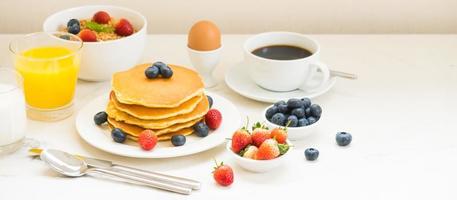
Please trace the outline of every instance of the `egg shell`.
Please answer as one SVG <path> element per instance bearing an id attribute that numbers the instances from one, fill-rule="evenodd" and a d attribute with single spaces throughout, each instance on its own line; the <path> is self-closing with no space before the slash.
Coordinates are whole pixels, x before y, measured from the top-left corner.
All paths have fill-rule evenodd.
<path id="1" fill-rule="evenodd" d="M 217 49 L 221 46 L 221 35 L 220 31 L 217 26 L 213 23 L 209 21 L 204 20 L 196 23 L 192 26 L 189 32 L 188 37 L 188 47 L 194 50 L 201 51 L 209 51 Z"/>

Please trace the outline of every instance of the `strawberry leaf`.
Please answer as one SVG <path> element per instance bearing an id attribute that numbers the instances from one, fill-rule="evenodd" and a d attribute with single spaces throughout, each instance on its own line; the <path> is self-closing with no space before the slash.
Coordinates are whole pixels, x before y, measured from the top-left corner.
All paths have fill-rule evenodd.
<path id="1" fill-rule="evenodd" d="M 242 158 L 247 150 L 251 145 L 249 145 L 247 146 L 238 153 L 238 156 L 239 154 Z"/>
<path id="2" fill-rule="evenodd" d="M 285 144 L 278 144 L 279 152 L 280 150 L 280 155 L 284 155 L 289 149 L 289 145 Z"/>

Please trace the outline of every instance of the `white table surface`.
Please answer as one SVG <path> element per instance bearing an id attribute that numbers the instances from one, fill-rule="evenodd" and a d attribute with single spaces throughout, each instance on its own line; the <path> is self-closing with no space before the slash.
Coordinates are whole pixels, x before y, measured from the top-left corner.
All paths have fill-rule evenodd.
<path id="1" fill-rule="evenodd" d="M 202 189 L 186 196 L 87 177 L 79 178 L 66 178 L 58 176 L 39 160 L 33 160 L 27 157 L 24 149 L 14 154 L 0 159 L 0 199 L 96 199 L 190 199 L 232 199 L 236 197 L 315 199 L 457 199 L 457 165 L 457 35 L 313 35 L 322 44 L 322 60 L 334 69 L 359 74 L 359 79 L 355 81 L 339 79 L 333 89 L 313 101 L 322 105 L 324 110 L 321 125 L 315 134 L 300 142 L 295 142 L 296 147 L 286 165 L 268 173 L 258 174 L 243 170 L 231 160 L 223 145 L 208 151 L 190 156 L 168 159 L 138 159 L 119 157 L 99 150 L 85 143 L 77 134 L 74 123 L 74 116 L 59 122 L 51 123 L 30 121 L 27 130 L 27 137 L 36 139 L 47 146 L 94 157 L 112 160 L 117 163 L 199 179 L 203 184 Z M 267 104 L 245 98 L 230 90 L 223 81 L 224 71 L 242 59 L 242 44 L 248 35 L 226 35 L 223 39 L 224 47 L 221 63 L 214 73 L 221 84 L 211 90 L 234 102 L 244 116 L 248 116 L 253 120 L 261 120 L 261 111 Z M 166 62 L 191 66 L 186 51 L 186 37 L 182 35 L 154 35 L 149 37 L 147 48 L 144 54 L 144 61 L 161 60 Z M 77 111 L 93 98 L 109 90 L 109 82 L 94 83 L 79 81 L 75 101 Z M 231 187 L 223 188 L 214 183 L 211 172 L 213 165 L 212 157 L 232 166 L 235 172 L 235 182 Z M 11 65 L 11 59 L 8 53 L 8 43 L 15 35 L 0 35 L 0 65 Z M 336 131 L 349 131 L 354 136 L 351 146 L 343 149 L 335 144 Z M 309 162 L 304 159 L 303 152 L 306 147 L 315 147 L 321 152 L 317 162 Z"/>

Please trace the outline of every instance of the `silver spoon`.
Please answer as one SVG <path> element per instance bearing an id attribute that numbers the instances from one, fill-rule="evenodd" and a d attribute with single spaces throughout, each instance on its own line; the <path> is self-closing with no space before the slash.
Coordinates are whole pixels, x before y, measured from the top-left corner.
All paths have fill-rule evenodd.
<path id="1" fill-rule="evenodd" d="M 133 176 L 108 169 L 96 168 L 89 168 L 83 160 L 79 159 L 75 156 L 65 152 L 59 150 L 47 149 L 42 152 L 40 156 L 41 160 L 45 161 L 52 169 L 64 175 L 71 177 L 78 177 L 86 175 L 90 175 L 92 173 L 99 173 L 114 176 L 125 180 L 134 181 L 138 185 L 143 185 L 151 187 L 165 190 L 187 195 L 191 193 L 192 189 L 184 187 L 156 181 L 141 177 Z"/>

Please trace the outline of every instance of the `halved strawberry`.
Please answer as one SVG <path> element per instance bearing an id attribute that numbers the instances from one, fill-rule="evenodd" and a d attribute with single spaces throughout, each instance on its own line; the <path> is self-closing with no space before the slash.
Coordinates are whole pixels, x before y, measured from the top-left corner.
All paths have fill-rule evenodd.
<path id="1" fill-rule="evenodd" d="M 257 147 L 261 147 L 259 146 L 266 140 L 271 138 L 270 133 L 270 132 L 267 127 L 266 127 L 262 124 L 258 122 L 252 127 L 253 130 L 251 135 L 253 144 Z"/>
<path id="2" fill-rule="evenodd" d="M 105 24 L 109 23 L 109 22 L 111 19 L 110 15 L 107 12 L 103 11 L 97 11 L 99 12 L 95 13 L 92 19 L 94 21 L 100 24 Z"/>
<path id="3" fill-rule="evenodd" d="M 271 139 L 266 139 L 258 149 L 256 156 L 256 159 L 261 160 L 270 160 L 275 158 L 279 156 L 280 154 L 280 150 L 276 141 L 277 140 Z"/>
<path id="4" fill-rule="evenodd" d="M 128 36 L 132 34 L 133 34 L 134 30 L 132 25 L 131 25 L 129 21 L 123 18 L 119 20 L 119 21 L 115 27 L 115 33 L 121 36 Z"/>
<path id="5" fill-rule="evenodd" d="M 238 153 L 246 147 L 252 143 L 251 135 L 245 127 L 242 127 L 244 128 L 238 130 L 233 134 L 231 142 L 231 147 L 233 152 Z"/>
<path id="6" fill-rule="evenodd" d="M 271 137 L 271 138 L 275 139 L 278 143 L 283 144 L 285 144 L 287 139 L 288 135 L 286 128 L 278 128 L 280 127 L 272 129 L 270 133 Z"/>

